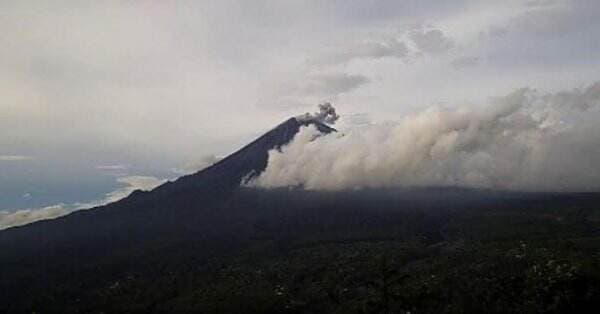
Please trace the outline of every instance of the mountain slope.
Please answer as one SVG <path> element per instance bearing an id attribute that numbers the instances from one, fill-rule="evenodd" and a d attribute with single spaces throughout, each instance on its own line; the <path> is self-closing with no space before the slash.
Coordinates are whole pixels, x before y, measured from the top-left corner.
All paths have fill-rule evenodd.
<path id="1" fill-rule="evenodd" d="M 0 312 L 170 312 L 232 313 L 399 312 L 544 312 L 552 308 L 574 313 L 581 308 L 596 308 L 600 299 L 600 266 L 595 262 L 600 251 L 600 193 L 521 193 L 444 188 L 400 189 L 324 192 L 289 189 L 264 190 L 239 187 L 240 180 L 249 174 L 261 172 L 267 165 L 268 151 L 290 141 L 302 125 L 313 124 L 325 134 L 335 130 L 316 122 L 301 122 L 290 119 L 228 157 L 210 167 L 147 192 L 137 192 L 118 202 L 56 219 L 0 231 Z M 545 265 L 550 260 L 560 260 L 562 269 L 570 269 L 572 273 L 546 291 L 548 283 L 531 269 L 531 265 Z"/>
<path id="2" fill-rule="evenodd" d="M 250 177 L 260 173 L 266 168 L 269 150 L 280 147 L 291 141 L 302 126 L 314 125 L 320 132 L 325 134 L 335 132 L 335 129 L 331 128 L 324 124 L 317 121 L 300 121 L 295 118 L 290 118 L 273 129 L 246 146 L 220 161 L 209 167 L 194 174 L 182 177 L 174 182 L 165 184 L 150 192 L 159 197 L 175 196 L 187 193 L 196 193 L 202 190 L 208 189 L 215 193 L 224 192 L 229 192 L 240 185 L 241 180 L 245 177 Z"/>

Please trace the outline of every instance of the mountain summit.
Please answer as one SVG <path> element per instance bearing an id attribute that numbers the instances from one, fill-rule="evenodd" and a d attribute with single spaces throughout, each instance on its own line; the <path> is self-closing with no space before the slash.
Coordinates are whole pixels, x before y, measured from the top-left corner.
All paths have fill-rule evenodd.
<path id="1" fill-rule="evenodd" d="M 216 163 L 196 173 L 181 177 L 175 181 L 166 183 L 150 192 L 145 192 L 140 194 L 156 194 L 157 196 L 193 194 L 210 191 L 216 193 L 226 193 L 238 187 L 244 178 L 249 179 L 261 173 L 267 166 L 269 150 L 276 149 L 290 142 L 302 127 L 311 125 L 324 134 L 337 131 L 316 119 L 306 119 L 290 118 L 239 150 Z"/>

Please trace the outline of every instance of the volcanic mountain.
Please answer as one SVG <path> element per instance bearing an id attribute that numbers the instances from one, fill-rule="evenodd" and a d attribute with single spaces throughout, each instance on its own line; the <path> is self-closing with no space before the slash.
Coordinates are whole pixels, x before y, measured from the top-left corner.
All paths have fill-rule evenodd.
<path id="1" fill-rule="evenodd" d="M 87 240 L 98 238 L 107 240 L 117 238 L 127 242 L 135 238 L 136 230 L 143 230 L 137 236 L 144 238 L 149 235 L 140 234 L 153 228 L 163 229 L 173 227 L 169 224 L 184 225 L 190 214 L 194 216 L 216 203 L 226 200 L 240 185 L 242 179 L 248 179 L 261 173 L 267 166 L 268 152 L 273 149 L 277 149 L 291 141 L 301 127 L 311 125 L 324 134 L 337 131 L 317 120 L 290 118 L 231 155 L 208 167 L 195 173 L 181 177 L 172 182 L 168 182 L 150 191 L 137 190 L 127 197 L 114 203 L 72 213 L 66 216 L 51 220 L 40 221 L 24 226 L 11 228 L 0 233 L 0 244 L 18 250 L 30 243 L 35 246 L 40 243 L 46 243 L 48 251 L 55 244 L 60 245 L 62 240 L 69 242 L 78 241 L 83 238 Z M 59 241 L 52 240 L 60 237 Z"/>
<path id="2" fill-rule="evenodd" d="M 237 217 L 234 211 L 243 208 L 252 211 L 244 205 L 237 205 L 235 210 L 223 210 L 224 204 L 231 202 L 243 178 L 249 178 L 262 172 L 266 168 L 269 150 L 278 148 L 292 140 L 301 127 L 312 125 L 324 134 L 337 131 L 316 120 L 290 118 L 246 146 L 209 167 L 190 175 L 183 176 L 172 182 L 168 182 L 150 191 L 136 191 L 120 201 L 86 210 L 80 210 L 59 218 L 35 222 L 31 224 L 0 231 L 0 296 L 10 296 L 32 285 L 21 286 L 26 282 L 12 268 L 25 262 L 33 266 L 26 277 L 35 282 L 44 282 L 48 269 L 68 265 L 77 269 L 83 265 L 98 258 L 143 251 L 164 245 L 172 246 L 182 242 L 195 244 L 202 243 L 203 250 L 209 250 L 209 246 L 218 251 L 227 247 L 233 241 L 221 239 L 231 234 L 231 221 Z M 189 240 L 200 238 L 211 240 L 195 242 Z"/>
<path id="3" fill-rule="evenodd" d="M 599 306 L 600 268 L 594 258 L 600 250 L 600 193 L 523 193 L 444 188 L 364 190 L 325 192 L 296 189 L 259 189 L 240 186 L 242 180 L 260 174 L 267 166 L 269 151 L 289 143 L 303 126 L 312 125 L 324 134 L 336 131 L 322 123 L 305 117 L 289 119 L 241 149 L 204 170 L 164 184 L 148 192 L 137 191 L 117 202 L 53 219 L 0 231 L 0 312 L 44 312 L 79 313 L 124 312 L 288 313 L 487 312 L 545 312 L 547 308 L 574 312 Z M 563 276 L 548 266 L 550 260 L 560 261 L 562 269 L 569 269 L 569 277 L 558 277 L 548 290 L 544 271 L 553 276 Z"/>
<path id="4" fill-rule="evenodd" d="M 291 141 L 301 127 L 311 125 L 324 134 L 335 132 L 336 130 L 316 120 L 302 120 L 295 118 L 290 118 L 254 141 L 236 152 L 207 168 L 194 174 L 182 177 L 175 181 L 165 184 L 148 193 L 155 197 L 185 197 L 186 194 L 193 195 L 204 192 L 211 191 L 211 193 L 227 193 L 238 187 L 243 179 L 249 179 L 261 173 L 267 167 L 268 152 L 273 149 L 277 149 Z"/>

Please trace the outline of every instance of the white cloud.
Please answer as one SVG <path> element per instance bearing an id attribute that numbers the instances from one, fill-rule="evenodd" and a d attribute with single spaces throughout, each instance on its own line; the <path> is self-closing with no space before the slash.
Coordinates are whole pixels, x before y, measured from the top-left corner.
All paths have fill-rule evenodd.
<path id="1" fill-rule="evenodd" d="M 34 159 L 30 156 L 18 155 L 0 155 L 0 161 L 24 161 Z"/>
<path id="2" fill-rule="evenodd" d="M 214 155 L 205 155 L 198 159 L 185 163 L 183 166 L 173 169 L 173 172 L 177 174 L 191 174 L 197 172 L 206 168 L 218 162 L 221 158 Z"/>
<path id="3" fill-rule="evenodd" d="M 55 205 L 37 209 L 23 209 L 13 212 L 4 211 L 0 211 L 0 230 L 8 228 L 22 225 L 30 223 L 35 221 L 51 219 L 62 216 L 70 212 L 63 204 Z"/>
<path id="4" fill-rule="evenodd" d="M 167 181 L 150 176 L 128 176 L 117 178 L 117 182 L 123 184 L 124 186 L 114 191 L 107 193 L 104 198 L 86 203 L 64 204 L 59 204 L 40 208 L 22 209 L 14 211 L 0 211 L 0 230 L 11 227 L 23 225 L 37 221 L 51 219 L 66 215 L 76 210 L 81 210 L 103 205 L 114 202 L 126 197 L 136 190 L 150 190 Z M 30 193 L 26 193 L 23 197 L 30 197 Z"/>
<path id="5" fill-rule="evenodd" d="M 96 166 L 96 169 L 101 170 L 106 170 L 110 171 L 119 170 L 123 170 L 127 169 L 127 166 L 118 164 L 116 165 L 100 165 Z"/>
<path id="6" fill-rule="evenodd" d="M 117 178 L 117 182 L 123 184 L 124 186 L 114 191 L 107 193 L 104 198 L 90 202 L 74 204 L 75 209 L 87 209 L 93 207 L 100 206 L 114 202 L 115 202 L 126 197 L 134 191 L 139 190 L 148 191 L 166 182 L 166 180 L 150 176 L 126 176 Z"/>

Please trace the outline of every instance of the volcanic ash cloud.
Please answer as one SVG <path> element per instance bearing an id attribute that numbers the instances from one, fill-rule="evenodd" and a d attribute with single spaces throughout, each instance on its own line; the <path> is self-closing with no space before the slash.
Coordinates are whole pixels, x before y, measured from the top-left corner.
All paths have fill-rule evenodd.
<path id="1" fill-rule="evenodd" d="M 308 113 L 295 117 L 300 121 L 316 121 L 321 123 L 333 125 L 339 119 L 339 115 L 336 113 L 336 109 L 328 101 L 323 104 L 318 104 L 319 112 L 313 113 L 314 114 Z"/>
<path id="2" fill-rule="evenodd" d="M 278 150 L 270 150 L 267 169 L 248 185 L 269 188 L 293 186 L 313 190 L 338 190 L 370 188 L 428 186 L 452 186 L 532 191 L 600 191 L 600 91 L 600 82 L 585 89 L 552 94 L 541 93 L 531 89 L 520 89 L 504 97 L 496 99 L 484 107 L 451 109 L 433 108 L 408 116 L 397 122 L 346 131 L 343 135 L 334 133 L 320 136 L 317 130 L 310 126 L 302 128 L 292 142 Z"/>

